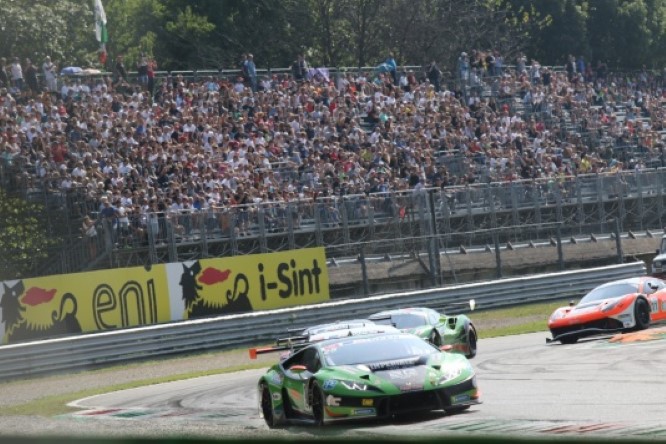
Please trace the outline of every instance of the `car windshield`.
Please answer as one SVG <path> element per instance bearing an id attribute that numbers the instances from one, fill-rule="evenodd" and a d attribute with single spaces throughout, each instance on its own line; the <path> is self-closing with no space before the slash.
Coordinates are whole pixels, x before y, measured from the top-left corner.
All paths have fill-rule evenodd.
<path id="1" fill-rule="evenodd" d="M 407 329 L 419 327 L 427 324 L 427 321 L 424 315 L 420 314 L 410 313 L 395 313 L 390 315 L 390 320 L 387 315 L 387 319 L 371 319 L 376 323 L 386 325 L 393 325 L 399 329 Z"/>
<path id="2" fill-rule="evenodd" d="M 629 294 L 635 293 L 639 291 L 637 283 L 623 282 L 606 286 L 600 287 L 594 289 L 581 299 L 579 305 L 589 302 L 618 297 Z"/>
<path id="3" fill-rule="evenodd" d="M 393 335 L 382 335 L 372 337 L 351 339 L 322 345 L 322 351 L 329 365 L 348 365 L 365 364 L 404 359 L 438 352 L 433 346 L 417 336 Z"/>

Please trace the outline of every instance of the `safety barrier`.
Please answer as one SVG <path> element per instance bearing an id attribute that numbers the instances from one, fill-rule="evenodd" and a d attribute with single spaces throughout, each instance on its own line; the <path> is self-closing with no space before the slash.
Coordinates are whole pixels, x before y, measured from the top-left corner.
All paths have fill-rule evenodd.
<path id="1" fill-rule="evenodd" d="M 301 327 L 344 319 L 363 318 L 379 310 L 410 306 L 425 306 L 449 313 L 460 313 L 471 299 L 475 299 L 477 308 L 484 309 L 559 299 L 579 297 L 599 284 L 610 280 L 643 275 L 647 272 L 645 262 L 634 262 L 627 264 L 530 276 L 434 289 L 338 301 L 315 305 L 227 316 L 71 337 L 66 337 L 0 347 L 0 380 L 14 379 L 20 377 L 127 362 L 187 352 L 225 349 L 272 342 L 278 336 L 285 335 L 288 328 Z"/>

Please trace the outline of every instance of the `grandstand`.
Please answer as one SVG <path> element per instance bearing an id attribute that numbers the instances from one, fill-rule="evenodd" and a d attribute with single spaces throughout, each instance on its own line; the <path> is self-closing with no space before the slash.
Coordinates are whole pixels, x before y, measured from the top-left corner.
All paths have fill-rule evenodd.
<path id="1" fill-rule="evenodd" d="M 159 73 L 153 94 L 140 85 L 119 83 L 104 73 L 60 79 L 61 91 L 36 95 L 9 89 L 2 90 L 0 180 L 9 192 L 45 204 L 51 233 L 64 239 L 54 259 L 34 269 L 35 275 L 283 250 L 324 244 L 330 257 L 355 256 L 361 244 L 377 255 L 430 249 L 426 238 L 436 236 L 440 248 L 489 244 L 499 231 L 502 242 L 548 238 L 556 226 L 568 233 L 607 232 L 610 219 L 618 218 L 626 231 L 663 227 L 664 112 L 661 77 L 614 73 L 583 80 L 582 76 L 571 79 L 559 68 L 543 69 L 538 79 L 508 66 L 500 72 L 477 72 L 473 80 L 450 74 L 438 93 L 417 67 L 406 67 L 397 86 L 386 74 L 371 69 L 319 70 L 303 82 L 296 82 L 286 69 L 260 72 L 259 92 L 252 92 L 236 72 Z M 88 239 L 83 228 L 85 215 L 95 220 L 97 235 Z"/>

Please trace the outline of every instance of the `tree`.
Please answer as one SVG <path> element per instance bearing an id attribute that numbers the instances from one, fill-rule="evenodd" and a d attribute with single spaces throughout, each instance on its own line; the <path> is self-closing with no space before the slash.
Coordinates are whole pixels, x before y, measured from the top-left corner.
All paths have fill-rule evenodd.
<path id="1" fill-rule="evenodd" d="M 36 61 L 42 60 L 48 54 L 53 60 L 65 64 L 88 64 L 93 60 L 97 44 L 94 37 L 94 29 L 92 5 L 88 2 L 82 2 L 75 0 L 31 0 L 30 2 L 9 0 L 0 2 L 0 43 L 0 55 L 7 57 L 19 56 L 22 60 L 27 57 Z"/>
<path id="2" fill-rule="evenodd" d="M 4 190 L 0 189 L 0 212 L 3 216 L 0 220 L 0 280 L 4 280 L 20 278 L 30 274 L 34 265 L 48 259 L 50 250 L 59 244 L 61 240 L 52 238 L 48 233 L 47 220 L 43 215 L 45 210 L 41 205 L 31 203 L 19 198 L 8 196 Z"/>

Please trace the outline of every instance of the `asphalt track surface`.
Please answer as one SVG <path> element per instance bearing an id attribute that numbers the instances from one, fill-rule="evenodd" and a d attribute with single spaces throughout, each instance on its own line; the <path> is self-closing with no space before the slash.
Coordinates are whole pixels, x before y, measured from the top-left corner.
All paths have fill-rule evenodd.
<path id="1" fill-rule="evenodd" d="M 264 369 L 205 377 L 121 391 L 78 400 L 73 404 L 83 410 L 59 419 L 86 418 L 90 421 L 114 421 L 129 434 L 141 428 L 171 434 L 170 430 L 177 430 L 179 435 L 269 437 L 298 439 L 357 437 L 464 436 L 572 437 L 644 439 L 666 441 L 666 329 L 653 327 L 645 332 L 623 335 L 621 341 L 607 337 L 583 340 L 573 345 L 545 344 L 546 332 L 481 340 L 477 357 L 471 361 L 477 373 L 483 403 L 463 413 L 449 416 L 439 412 L 402 417 L 391 421 L 350 422 L 319 428 L 297 425 L 270 431 L 259 416 L 255 386 Z"/>

